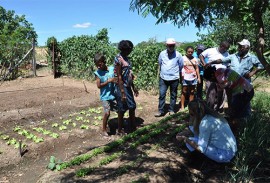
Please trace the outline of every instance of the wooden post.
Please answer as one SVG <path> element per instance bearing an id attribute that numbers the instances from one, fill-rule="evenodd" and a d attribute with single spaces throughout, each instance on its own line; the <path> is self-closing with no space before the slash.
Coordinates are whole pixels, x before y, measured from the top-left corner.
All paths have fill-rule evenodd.
<path id="1" fill-rule="evenodd" d="M 35 40 L 33 37 L 32 41 L 33 39 L 32 46 L 33 50 L 32 48 L 32 53 L 33 59 L 32 57 L 32 62 L 33 76 L 36 77 L 37 76 L 36 71 L 36 65 L 35 50 Z"/>
<path id="2" fill-rule="evenodd" d="M 52 57 L 53 69 L 54 80 L 56 77 L 56 70 L 57 72 L 56 68 L 55 57 L 55 43 L 53 39 L 52 53 Z"/>

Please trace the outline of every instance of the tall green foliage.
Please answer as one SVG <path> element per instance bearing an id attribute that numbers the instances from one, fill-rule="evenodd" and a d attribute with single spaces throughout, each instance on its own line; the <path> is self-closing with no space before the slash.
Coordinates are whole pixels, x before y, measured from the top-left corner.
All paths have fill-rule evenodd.
<path id="1" fill-rule="evenodd" d="M 165 49 L 164 43 L 148 42 L 147 43 L 139 44 L 136 46 L 130 56 L 132 63 L 133 70 L 136 76 L 135 83 L 137 87 L 143 89 L 147 90 L 158 87 L 158 75 L 157 77 L 158 71 L 158 56 L 161 51 Z"/>
<path id="2" fill-rule="evenodd" d="M 78 36 L 74 36 L 63 41 L 59 43 L 59 47 L 61 56 L 61 72 L 68 75 L 78 78 L 89 79 L 94 77 L 95 65 L 93 61 L 94 54 L 98 52 L 102 53 L 106 56 L 108 65 L 112 64 L 113 58 L 116 53 L 116 48 L 110 46 L 107 29 L 101 29 L 96 36 L 90 36 L 86 35 Z"/>
<path id="3" fill-rule="evenodd" d="M 49 37 L 47 40 L 46 44 L 47 46 L 47 58 L 48 66 L 51 67 L 52 67 L 53 52 L 54 50 L 54 54 L 56 55 L 54 55 L 55 59 L 57 57 L 59 52 L 60 52 L 58 45 L 59 44 L 56 38 L 54 37 Z"/>
<path id="4" fill-rule="evenodd" d="M 2 67 L 0 75 L 6 74 L 5 73 L 4 69 L 8 67 L 13 68 L 18 62 L 27 52 L 31 47 L 32 45 L 32 40 L 33 38 L 37 38 L 37 35 L 31 23 L 30 23 L 25 19 L 25 15 L 20 16 L 16 15 L 14 11 L 6 10 L 2 7 L 0 5 L 0 65 L 4 67 Z M 17 75 L 12 75 L 15 76 Z"/>

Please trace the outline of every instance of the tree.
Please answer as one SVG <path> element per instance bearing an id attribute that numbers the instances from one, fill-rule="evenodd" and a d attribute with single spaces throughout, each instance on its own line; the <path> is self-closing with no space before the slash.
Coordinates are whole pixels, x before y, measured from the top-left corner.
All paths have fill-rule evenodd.
<path id="1" fill-rule="evenodd" d="M 5 74 L 5 70 L 8 66 L 10 71 L 15 64 L 16 66 L 16 62 L 20 60 L 24 55 L 32 46 L 32 39 L 37 37 L 36 33 L 33 28 L 31 23 L 30 23 L 26 20 L 24 15 L 20 16 L 16 15 L 14 11 L 7 11 L 2 7 L 0 5 L 0 65 L 1 71 L 0 75 Z"/>
<path id="2" fill-rule="evenodd" d="M 130 9 L 134 11 L 137 10 L 140 15 L 141 13 L 144 17 L 150 14 L 157 18 L 157 24 L 159 23 L 171 21 L 174 25 L 181 26 L 189 25 L 190 22 L 194 22 L 197 28 L 204 28 L 209 25 L 212 26 L 216 24 L 216 20 L 226 17 L 230 20 L 237 21 L 241 20 L 243 27 L 248 30 L 252 26 L 256 26 L 257 43 L 258 43 L 256 51 L 258 57 L 270 76 L 270 64 L 266 60 L 263 54 L 264 50 L 265 42 L 265 29 L 263 20 L 263 16 L 265 12 L 269 9 L 269 0 L 241 0 L 236 1 L 232 0 L 221 0 L 217 1 L 213 0 L 202 0 L 198 1 L 192 0 L 180 0 L 182 1 L 174 0 L 161 1 L 153 0 L 132 0 L 130 5 Z"/>

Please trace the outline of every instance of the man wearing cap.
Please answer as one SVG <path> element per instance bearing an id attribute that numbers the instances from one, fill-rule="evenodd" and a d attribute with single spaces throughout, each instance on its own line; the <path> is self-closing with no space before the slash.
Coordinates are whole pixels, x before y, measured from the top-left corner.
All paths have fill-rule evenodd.
<path id="1" fill-rule="evenodd" d="M 154 115 L 156 116 L 154 117 L 160 117 L 165 115 L 165 100 L 167 91 L 170 86 L 170 103 L 168 111 L 169 111 L 169 114 L 174 114 L 175 107 L 177 96 L 177 91 L 179 83 L 180 73 L 183 67 L 183 60 L 182 56 L 179 52 L 175 50 L 176 41 L 172 38 L 167 38 L 166 43 L 167 49 L 161 52 L 159 55 L 158 61 L 159 65 L 159 77 L 160 75 L 159 82 L 159 98 L 158 113 Z"/>
<path id="2" fill-rule="evenodd" d="M 250 46 L 250 42 L 246 39 L 244 39 L 240 42 L 238 42 L 238 52 L 234 54 L 229 55 L 228 57 L 219 59 L 210 63 L 210 64 L 206 64 L 206 68 L 207 67 L 211 64 L 227 63 L 230 63 L 230 68 L 235 71 L 240 75 L 244 77 L 251 83 L 251 77 L 259 71 L 263 70 L 264 68 L 263 66 L 257 57 L 249 52 Z M 246 110 L 250 115 L 251 110 L 250 103 L 246 106 Z M 228 97 L 228 101 L 229 109 L 233 98 Z"/>
<path id="3" fill-rule="evenodd" d="M 196 59 L 197 58 L 199 65 L 200 80 L 201 82 L 197 84 L 196 93 L 196 98 L 201 99 L 202 99 L 203 95 L 202 93 L 203 87 L 203 69 L 204 71 L 203 65 L 199 57 L 201 53 L 205 50 L 205 46 L 202 44 L 198 44 L 196 48 L 196 52 L 193 53 L 193 55 Z M 205 58 L 205 62 L 207 62 L 207 60 L 209 59 Z"/>

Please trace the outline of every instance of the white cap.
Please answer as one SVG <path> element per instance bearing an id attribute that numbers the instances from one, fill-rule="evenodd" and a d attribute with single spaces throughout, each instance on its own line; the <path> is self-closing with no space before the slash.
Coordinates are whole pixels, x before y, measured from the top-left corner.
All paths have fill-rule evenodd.
<path id="1" fill-rule="evenodd" d="M 244 39 L 240 42 L 237 43 L 240 45 L 245 46 L 249 46 L 250 48 L 250 42 L 246 39 Z"/>
<path id="2" fill-rule="evenodd" d="M 166 44 L 172 45 L 170 44 L 176 44 L 176 42 L 174 38 L 169 38 L 166 40 Z"/>

